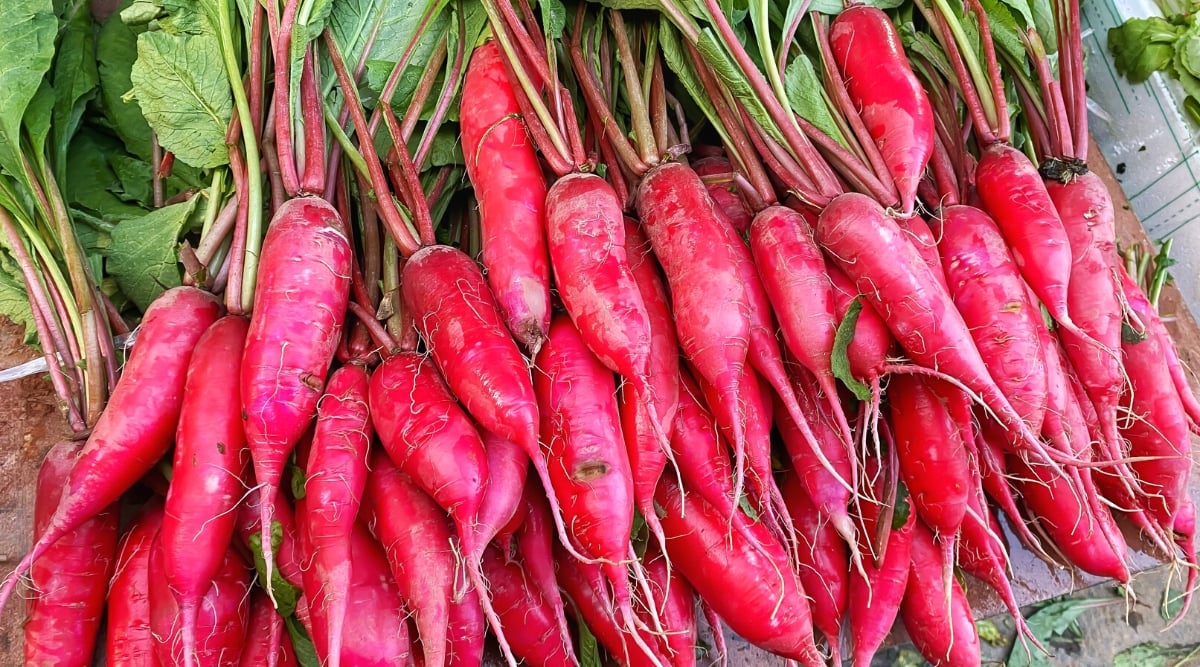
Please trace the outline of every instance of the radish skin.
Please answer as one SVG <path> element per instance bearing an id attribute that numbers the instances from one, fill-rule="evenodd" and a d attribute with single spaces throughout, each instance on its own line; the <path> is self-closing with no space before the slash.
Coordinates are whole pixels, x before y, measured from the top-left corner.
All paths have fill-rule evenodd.
<path id="1" fill-rule="evenodd" d="M 226 551 L 235 531 L 237 505 L 247 487 L 250 459 L 242 424 L 240 395 L 236 389 L 249 322 L 241 316 L 227 316 L 213 324 L 197 343 L 188 372 L 177 434 L 172 478 L 165 503 L 165 514 L 160 536 L 166 578 L 179 606 L 184 665 L 193 665 L 197 638 L 195 632 L 199 604 L 226 558 Z"/>
<path id="2" fill-rule="evenodd" d="M 262 545 L 268 582 L 275 565 L 270 541 L 271 513 L 282 478 L 285 461 L 313 420 L 346 315 L 353 255 L 341 218 L 333 207 L 318 197 L 301 197 L 289 200 L 275 212 L 263 242 L 257 280 L 256 299 L 242 360 L 240 383 L 245 434 L 252 456 L 255 478 L 263 496 L 261 524 Z"/>
<path id="3" fill-rule="evenodd" d="M 369 378 L 365 368 L 349 364 L 334 371 L 318 404 L 315 430 L 306 468 L 305 496 L 309 504 L 306 529 L 316 578 L 320 581 L 322 596 L 313 598 L 313 602 L 324 607 L 327 619 L 329 656 L 328 667 L 339 666 L 347 602 L 346 594 L 352 579 L 351 538 L 366 483 L 368 453 L 373 433 L 368 402 Z"/>
<path id="4" fill-rule="evenodd" d="M 501 546 L 507 545 L 523 520 L 524 514 L 521 510 L 523 489 L 525 488 L 529 464 L 529 459 L 521 447 L 514 443 L 493 433 L 484 431 L 482 437 L 487 461 L 488 481 L 480 506 L 477 521 L 477 543 L 486 545 L 497 538 Z"/>
<path id="5" fill-rule="evenodd" d="M 163 509 L 161 501 L 151 501 L 132 522 L 121 542 L 113 577 L 108 589 L 105 652 L 105 664 L 110 667 L 141 667 L 154 664 L 154 640 L 150 622 L 149 579 L 149 563 L 151 547 L 162 525 Z"/>
<path id="6" fill-rule="evenodd" d="M 901 215 L 908 216 L 914 212 L 917 187 L 932 154 L 934 143 L 934 117 L 932 107 L 919 81 L 911 69 L 898 33 L 886 13 L 876 7 L 855 4 L 838 14 L 830 26 L 829 38 L 833 57 L 846 83 L 847 92 L 860 110 L 860 115 L 899 191 Z"/>
<path id="7" fill-rule="evenodd" d="M 825 520 L 804 489 L 796 475 L 790 474 L 786 478 L 781 488 L 794 520 L 798 541 L 798 552 L 797 574 L 805 591 L 812 599 L 813 624 L 824 634 L 830 651 L 832 664 L 841 665 L 841 628 L 848 606 L 848 578 L 850 574 L 850 560 L 845 544 L 831 523 Z"/>
<path id="8" fill-rule="evenodd" d="M 981 660 L 978 632 L 965 594 L 957 580 L 950 579 L 950 590 L 945 590 L 945 580 L 939 575 L 941 551 L 932 532 L 923 525 L 918 524 L 914 526 L 910 549 L 912 563 L 903 597 L 900 615 L 910 636 L 922 655 L 934 665 L 979 665 Z M 946 607 L 946 599 L 950 599 L 950 608 Z"/>
<path id="9" fill-rule="evenodd" d="M 550 269 L 546 239 L 547 188 L 533 143 L 528 136 L 513 89 L 506 72 L 502 54 L 495 41 L 489 40 L 472 51 L 463 84 L 460 115 L 463 150 L 468 174 L 478 201 L 483 264 L 487 269 L 488 282 L 509 330 L 532 355 L 536 355 L 547 335 L 550 319 Z"/>
<path id="10" fill-rule="evenodd" d="M 568 652 L 569 638 L 560 635 L 551 605 L 543 597 L 548 594 L 557 596 L 556 588 L 544 592 L 526 582 L 526 574 L 517 562 L 509 562 L 493 547 L 485 551 L 483 562 L 484 573 L 491 586 L 490 594 L 498 615 L 508 630 L 506 635 L 512 643 L 514 651 L 525 662 L 536 667 L 570 667 L 578 664 L 573 653 Z"/>
<path id="11" fill-rule="evenodd" d="M 31 594 L 27 601 L 27 616 L 24 628 L 24 664 L 63 667 L 89 667 L 92 663 L 109 583 L 117 559 L 118 521 L 117 507 L 113 505 L 59 538 L 31 568 Z M 34 535 L 43 533 L 57 505 L 68 475 L 80 451 L 78 443 L 60 442 L 49 450 L 38 473 L 34 509 Z"/>

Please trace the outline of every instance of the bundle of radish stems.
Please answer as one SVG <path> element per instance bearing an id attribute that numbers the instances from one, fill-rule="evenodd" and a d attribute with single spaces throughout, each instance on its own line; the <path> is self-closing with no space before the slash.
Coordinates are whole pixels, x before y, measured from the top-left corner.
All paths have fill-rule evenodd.
<path id="1" fill-rule="evenodd" d="M 619 664 L 685 667 L 698 663 L 698 617 L 801 665 L 868 664 L 898 622 L 931 664 L 979 665 L 980 646 L 963 580 L 994 589 L 1013 615 L 1026 650 L 1041 651 L 1019 615 L 1001 515 L 1023 546 L 1048 562 L 1128 584 L 1130 550 L 1118 522 L 1137 528 L 1143 550 L 1181 567 L 1185 608 L 1196 582 L 1190 443 L 1200 411 L 1156 304 L 1163 275 L 1129 274 L 1116 246 L 1113 205 L 1104 184 L 1086 165 L 1088 138 L 1078 0 L 1056 2 L 1053 26 L 1033 26 L 998 2 L 923 0 L 889 11 L 852 3 L 834 17 L 757 0 L 735 15 L 714 0 L 644 10 L 483 0 L 488 23 L 478 44 L 467 44 L 463 3 L 430 3 L 412 44 L 442 11 L 454 16 L 430 63 L 413 63 L 410 43 L 371 109 L 358 96 L 364 63 L 346 62 L 329 30 L 309 43 L 297 86 L 287 57 L 298 1 L 252 3 L 249 74 L 230 68 L 237 109 L 229 135 L 238 194 L 229 223 L 209 230 L 233 238 L 225 264 L 188 272 L 190 285 L 166 291 L 149 309 L 109 402 L 86 442 L 54 446 L 38 478 L 35 545 L 0 591 L 0 606 L 28 579 L 27 663 L 90 665 L 99 643 L 109 665 L 479 665 L 489 644 L 507 664 L 591 665 L 598 645 Z M 450 167 L 427 168 L 436 128 L 456 109 L 471 198 L 457 194 Z M 389 101 L 408 67 L 424 72 L 402 117 Z M 318 68 L 333 67 L 344 109 L 326 110 Z"/>

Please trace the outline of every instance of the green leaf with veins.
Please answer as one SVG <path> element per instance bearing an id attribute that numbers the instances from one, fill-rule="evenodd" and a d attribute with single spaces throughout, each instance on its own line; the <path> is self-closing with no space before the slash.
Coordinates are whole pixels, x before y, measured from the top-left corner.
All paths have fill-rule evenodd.
<path id="1" fill-rule="evenodd" d="M 163 148 L 175 154 L 178 159 L 198 168 L 213 168 L 227 164 L 228 156 L 225 135 L 231 116 L 233 104 L 217 38 L 213 33 L 175 36 L 156 31 L 138 35 L 138 58 L 131 72 L 134 93 L 147 120 L 154 129 Z"/>
<path id="2" fill-rule="evenodd" d="M 1118 26 L 1109 29 L 1107 37 L 1108 46 L 1118 73 L 1135 83 L 1143 82 L 1155 72 L 1168 70 L 1176 60 L 1175 44 L 1184 33 L 1184 29 L 1158 17 L 1142 19 L 1132 19 Z"/>
<path id="3" fill-rule="evenodd" d="M 32 154 L 41 156 L 45 156 L 46 142 L 52 128 L 51 122 L 56 101 L 55 92 L 47 77 L 42 82 L 26 109 L 25 114 L 25 128 Z"/>
<path id="4" fill-rule="evenodd" d="M 67 180 L 62 186 L 68 202 L 93 213 L 110 222 L 139 217 L 145 213 L 145 209 L 124 202 L 112 192 L 121 188 L 120 180 L 109 165 L 108 156 L 122 152 L 120 142 L 89 127 L 84 127 L 72 141 L 71 158 L 67 166 Z"/>
<path id="5" fill-rule="evenodd" d="M 988 18 L 994 44 L 998 52 L 1009 55 L 1015 62 L 1020 63 L 1023 68 L 1026 64 L 1025 51 L 1020 37 L 1021 29 L 1015 17 L 1010 10 L 1011 2 L 1020 0 L 980 0 Z"/>
<path id="6" fill-rule="evenodd" d="M 732 95 L 743 102 L 747 113 L 761 128 L 781 144 L 785 143 L 780 131 L 768 114 L 738 65 L 729 56 L 725 47 L 710 29 L 701 32 L 697 47 L 706 61 L 721 80 L 729 89 Z"/>
<path id="7" fill-rule="evenodd" d="M 180 285 L 182 276 L 178 258 L 178 249 L 180 238 L 200 197 L 194 197 L 188 201 L 155 210 L 141 217 L 123 221 L 112 232 L 113 243 L 107 254 L 108 272 L 116 278 L 123 292 L 143 311 L 164 291 Z"/>
<path id="8" fill-rule="evenodd" d="M 289 634 L 297 664 L 301 667 L 322 667 L 322 663 L 317 655 L 314 644 L 302 625 L 298 621 L 294 615 L 289 615 L 284 618 L 286 628 Z"/>
<path id="9" fill-rule="evenodd" d="M 278 613 L 286 619 L 293 615 L 302 591 L 288 582 L 280 572 L 276 565 L 272 570 L 272 577 L 270 581 L 270 589 L 274 596 Z M 261 532 L 256 530 L 249 538 L 251 552 L 260 585 L 264 585 L 266 578 L 266 566 L 262 548 Z M 283 531 L 282 524 L 276 520 L 271 523 L 270 536 L 273 553 L 278 554 L 282 545 Z"/>
<path id="10" fill-rule="evenodd" d="M 1111 599 L 1078 599 L 1065 598 L 1051 601 L 1040 606 L 1026 619 L 1030 632 L 1043 644 L 1047 645 L 1053 642 L 1078 642 L 1079 636 L 1078 619 L 1089 610 L 1111 605 L 1118 601 Z M 1052 663 L 1049 658 L 1039 651 L 1029 651 L 1027 647 L 1015 645 L 1007 659 L 1006 667 L 1049 667 Z"/>
<path id="11" fill-rule="evenodd" d="M 131 70 L 137 58 L 137 35 L 143 30 L 131 28 L 114 15 L 108 19 L 100 29 L 97 39 L 97 56 L 100 81 L 100 105 L 105 118 L 112 129 L 123 142 L 128 152 L 144 160 L 151 159 L 151 130 L 136 101 L 123 98 L 132 89 Z"/>
<path id="12" fill-rule="evenodd" d="M 81 121 L 87 102 L 95 96 L 99 80 L 99 76 L 95 52 L 96 48 L 94 25 L 89 4 L 87 0 L 75 6 L 75 13 L 68 24 L 60 42 L 56 56 L 53 75 L 56 97 L 53 109 L 52 130 L 54 157 L 57 175 L 60 181 L 65 175 L 68 150 L 70 142 Z"/>
<path id="13" fill-rule="evenodd" d="M 673 72 L 689 95 L 683 96 L 684 100 L 690 99 L 697 105 L 727 145 L 730 143 L 726 130 L 721 123 L 708 92 L 704 89 L 681 40 L 681 36 L 665 16 L 660 18 L 659 44 L 668 68 Z"/>
<path id="14" fill-rule="evenodd" d="M 11 174 L 20 174 L 20 130 L 26 109 L 32 101 L 52 63 L 58 23 L 50 0 L 1 0 L 0 5 L 0 42 L 0 165 Z"/>
<path id="15" fill-rule="evenodd" d="M 848 358 L 848 350 L 854 338 L 858 318 L 863 307 L 862 296 L 856 296 L 850 305 L 842 321 L 837 327 L 831 361 L 833 375 L 839 380 L 861 401 L 872 401 L 872 389 L 861 382 L 853 376 Z"/>
<path id="16" fill-rule="evenodd" d="M 565 28 L 567 15 L 566 10 L 561 0 L 540 0 L 539 2 L 542 18 L 542 24 L 545 36 L 549 39 L 559 40 Z"/>
<path id="17" fill-rule="evenodd" d="M 116 154 L 109 157 L 109 164 L 119 182 L 119 186 L 110 191 L 124 201 L 140 205 L 147 208 L 152 206 L 152 168 L 149 163 L 123 154 Z"/>
<path id="18" fill-rule="evenodd" d="M 1115 655 L 1113 659 L 1113 667 L 1182 667 L 1195 664 L 1195 658 L 1200 657 L 1200 644 L 1177 646 L 1166 646 L 1153 642 L 1146 642 L 1125 649 Z"/>
<path id="19" fill-rule="evenodd" d="M 23 343 L 37 348 L 38 337 L 24 281 L 17 263 L 9 254 L 7 240 L 0 237 L 0 248 L 4 248 L 0 253 L 0 314 L 6 317 L 19 326 L 23 327 Z"/>
<path id="20" fill-rule="evenodd" d="M 784 88 L 793 111 L 809 121 L 844 146 L 848 145 L 830 112 L 827 99 L 820 79 L 813 63 L 806 54 L 800 53 L 787 67 L 784 73 Z"/>
<path id="21" fill-rule="evenodd" d="M 159 17 L 163 12 L 163 0 L 134 0 L 131 4 L 118 13 L 110 18 L 117 19 L 128 26 L 142 26 Z"/>

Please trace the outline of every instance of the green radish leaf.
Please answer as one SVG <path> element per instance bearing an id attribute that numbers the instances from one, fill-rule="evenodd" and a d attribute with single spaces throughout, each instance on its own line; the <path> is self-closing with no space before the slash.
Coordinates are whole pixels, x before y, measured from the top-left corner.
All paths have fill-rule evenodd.
<path id="1" fill-rule="evenodd" d="M 1118 601 L 1110 599 L 1068 599 L 1052 600 L 1038 607 L 1026 620 L 1032 635 L 1044 644 L 1070 642 L 1078 643 L 1080 636 L 1077 622 L 1080 617 L 1089 610 L 1113 604 Z M 1015 645 L 1007 660 L 1006 667 L 1039 667 L 1052 665 L 1050 659 L 1039 651 L 1031 652 L 1025 647 L 1018 649 Z"/>
<path id="2" fill-rule="evenodd" d="M 1179 615 L 1183 608 L 1185 599 L 1182 594 L 1177 594 L 1172 590 L 1170 586 L 1167 586 L 1163 595 L 1163 602 L 1160 608 L 1160 616 L 1165 621 L 1171 621 Z"/>
<path id="3" fill-rule="evenodd" d="M 284 618 L 285 625 L 292 643 L 293 650 L 299 667 L 322 667 L 322 663 L 317 655 L 314 644 L 303 627 L 292 614 Z"/>
<path id="4" fill-rule="evenodd" d="M 1033 24 L 1042 40 L 1045 51 L 1049 55 L 1057 53 L 1058 49 L 1055 16 L 1051 0 L 1028 0 L 1033 19 Z"/>
<path id="5" fill-rule="evenodd" d="M 228 151 L 224 139 L 233 108 L 232 96 L 226 76 L 218 40 L 212 33 L 175 36 L 159 31 L 139 34 L 137 44 L 138 58 L 131 71 L 133 91 L 148 122 L 153 127 L 164 150 L 174 153 L 179 160 L 198 168 L 213 168 L 228 163 Z"/>
<path id="6" fill-rule="evenodd" d="M 561 0 L 539 0 L 544 35 L 549 39 L 560 39 L 565 28 L 567 15 L 566 10 Z"/>
<path id="7" fill-rule="evenodd" d="M 163 0 L 134 0 L 128 6 L 112 17 L 129 26 L 144 26 L 163 14 Z"/>
<path id="8" fill-rule="evenodd" d="M 665 16 L 660 18 L 659 44 L 668 68 L 673 72 L 688 94 L 686 97 L 694 101 L 728 146 L 730 142 L 728 135 L 719 118 L 711 101 L 711 94 L 704 89 L 697 74 L 692 65 L 692 60 L 684 47 L 679 34 Z"/>
<path id="9" fill-rule="evenodd" d="M 124 154 L 114 154 L 109 159 L 109 164 L 120 183 L 119 187 L 110 191 L 124 201 L 150 208 L 152 204 L 152 168 L 149 163 Z"/>
<path id="10" fill-rule="evenodd" d="M 701 32 L 697 47 L 704 59 L 728 88 L 734 97 L 742 101 L 748 114 L 762 129 L 782 144 L 786 144 L 779 129 L 771 119 L 739 67 L 727 54 L 725 47 L 710 29 L 706 29 Z"/>
<path id="11" fill-rule="evenodd" d="M 600 657 L 598 643 L 595 637 L 585 623 L 581 622 L 578 624 L 579 634 L 579 645 L 580 667 L 602 667 L 603 664 Z"/>
<path id="12" fill-rule="evenodd" d="M 36 348 L 38 340 L 37 333 L 25 285 L 18 266 L 7 250 L 8 246 L 6 238 L 0 238 L 0 247 L 7 249 L 0 253 L 0 313 L 19 326 L 23 327 L 24 335 L 23 342 Z"/>
<path id="13" fill-rule="evenodd" d="M 157 28 L 169 34 L 177 36 L 183 35 L 216 34 L 217 29 L 216 17 L 203 10 L 215 7 L 215 3 L 210 0 L 199 2 L 195 0 L 162 0 L 163 11 L 166 15 L 159 18 L 156 23 Z"/>
<path id="14" fill-rule="evenodd" d="M 51 67 L 58 24 L 51 0 L 3 0 L 0 4 L 0 25 L 5 26 L 0 33 L 0 167 L 14 175 L 21 174 L 20 129 L 27 108 L 37 93 L 43 78 Z"/>
<path id="15" fill-rule="evenodd" d="M 1137 344 L 1143 342 L 1147 337 L 1147 332 L 1144 330 L 1139 330 L 1132 325 L 1128 320 L 1123 320 L 1121 334 L 1122 342 L 1126 344 Z"/>
<path id="16" fill-rule="evenodd" d="M 67 166 L 67 181 L 62 184 L 68 203 L 93 213 L 105 220 L 111 222 L 140 217 L 146 213 L 146 209 L 126 203 L 113 193 L 122 189 L 121 183 L 109 164 L 108 156 L 122 152 L 120 141 L 86 126 L 74 139 L 71 146 L 71 158 Z"/>
<path id="17" fill-rule="evenodd" d="M 123 142 L 128 152 L 144 160 L 151 159 L 151 130 L 136 101 L 127 101 L 122 97 L 132 89 L 131 71 L 137 56 L 137 34 L 141 31 L 131 28 L 114 15 L 103 24 L 97 37 L 97 56 L 100 85 L 99 105 L 108 125 Z"/>
<path id="18" fill-rule="evenodd" d="M 870 401 L 872 397 L 871 389 L 854 377 L 851 371 L 848 356 L 848 349 L 853 340 L 858 318 L 863 307 L 860 296 L 856 296 L 850 305 L 843 320 L 839 325 L 836 332 L 831 362 L 833 374 L 839 380 L 861 401 Z"/>
<path id="19" fill-rule="evenodd" d="M 299 500 L 305 498 L 307 477 L 305 470 L 296 464 L 294 455 L 288 465 L 290 486 L 293 498 Z"/>
<path id="20" fill-rule="evenodd" d="M 750 501 L 748 495 L 743 494 L 740 498 L 738 504 L 739 508 L 755 523 L 759 523 L 759 514 Z"/>
<path id="21" fill-rule="evenodd" d="M 976 626 L 979 637 L 981 640 L 992 646 L 1001 646 L 1007 643 L 1007 640 L 993 621 L 987 619 L 976 621 Z"/>
<path id="22" fill-rule="evenodd" d="M 277 566 L 272 568 L 272 576 L 270 584 L 270 588 L 274 595 L 278 613 L 286 618 L 291 617 L 295 611 L 296 605 L 302 593 L 301 589 L 289 583 L 281 574 Z M 266 567 L 262 549 L 261 533 L 256 531 L 249 538 L 250 548 L 261 586 L 266 580 Z M 282 543 L 282 524 L 277 520 L 272 522 L 271 529 L 271 541 L 273 553 L 278 554 Z"/>
<path id="23" fill-rule="evenodd" d="M 299 115 L 300 99 L 300 85 L 305 53 L 311 43 L 320 36 L 325 27 L 332 10 L 332 0 L 311 0 L 301 5 L 305 11 L 298 12 L 293 28 L 291 43 L 289 91 L 294 113 Z"/>
<path id="24" fill-rule="evenodd" d="M 45 156 L 46 142 L 52 128 L 51 122 L 56 99 L 55 91 L 46 78 L 39 87 L 26 109 L 25 128 L 32 154 Z"/>
<path id="25" fill-rule="evenodd" d="M 107 254 L 109 273 L 115 277 L 123 292 L 143 311 L 164 291 L 180 285 L 182 276 L 178 258 L 178 247 L 180 238 L 200 197 L 193 197 L 187 201 L 152 211 L 141 217 L 120 222 L 112 232 L 113 243 Z"/>
<path id="26" fill-rule="evenodd" d="M 1155 72 L 1168 70 L 1173 64 L 1176 54 L 1175 44 L 1182 36 L 1185 29 L 1157 16 L 1141 19 L 1131 19 L 1120 25 L 1109 29 L 1107 37 L 1108 46 L 1118 73 L 1135 83 L 1144 82 Z"/>
<path id="27" fill-rule="evenodd" d="M 1021 28 L 1013 14 L 1009 9 L 1011 3 L 1006 0 L 980 0 L 988 18 L 994 44 L 999 54 L 1007 54 L 1014 62 L 1019 63 L 1024 67 L 1026 62 L 1024 46 L 1021 41 Z"/>
<path id="28" fill-rule="evenodd" d="M 69 144 L 78 127 L 87 104 L 95 95 L 100 80 L 95 52 L 96 48 L 95 31 L 89 2 L 85 0 L 75 6 L 75 13 L 68 24 L 60 41 L 55 61 L 53 76 L 56 98 L 53 110 L 52 128 L 54 159 L 57 177 L 60 181 L 64 178 Z"/>
<path id="29" fill-rule="evenodd" d="M 793 111 L 811 122 L 842 145 L 847 147 L 847 143 L 829 109 L 823 86 L 813 63 L 806 54 L 801 53 L 787 66 L 784 76 L 784 88 Z"/>
<path id="30" fill-rule="evenodd" d="M 1200 656 L 1200 644 L 1177 646 L 1166 646 L 1153 642 L 1146 642 L 1125 649 L 1115 655 L 1113 659 L 1113 667 L 1182 667 L 1186 665 L 1194 664 L 1194 659 Z"/>

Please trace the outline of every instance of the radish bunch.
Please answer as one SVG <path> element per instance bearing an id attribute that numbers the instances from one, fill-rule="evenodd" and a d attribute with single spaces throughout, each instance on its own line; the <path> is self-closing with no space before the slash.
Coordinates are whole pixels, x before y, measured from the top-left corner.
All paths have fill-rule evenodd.
<path id="1" fill-rule="evenodd" d="M 888 13 L 856 4 L 832 18 L 799 15 L 782 27 L 779 54 L 762 38 L 751 56 L 714 0 L 638 25 L 618 11 L 573 5 L 573 24 L 547 37 L 527 4 L 485 0 L 491 35 L 468 55 L 464 31 L 429 51 L 406 48 L 368 116 L 358 95 L 360 71 L 328 30 L 308 45 L 297 87 L 288 85 L 296 3 L 270 7 L 274 162 L 282 165 L 265 233 L 256 239 L 243 201 L 231 246 L 244 254 L 223 300 L 195 286 L 169 289 L 149 309 L 108 407 L 82 447 L 56 446 L 42 470 L 34 547 L 0 589 L 0 608 L 28 572 L 37 590 L 25 630 L 28 661 L 63 648 L 68 627 L 81 666 L 101 644 L 111 665 L 409 665 L 478 665 L 492 645 L 509 665 L 577 666 L 594 642 L 621 665 L 694 666 L 699 613 L 768 651 L 805 665 L 869 661 L 898 622 L 934 664 L 978 664 L 980 646 L 958 568 L 996 590 L 1023 632 L 1000 515 L 1028 548 L 1052 563 L 1129 583 L 1128 547 L 1119 523 L 1132 522 L 1160 558 L 1188 565 L 1186 600 L 1195 588 L 1195 508 L 1187 492 L 1200 410 L 1162 317 L 1119 259 L 1109 193 L 1086 168 L 1078 85 L 1078 7 L 1065 5 L 1058 24 L 1063 66 L 1056 80 L 1032 42 L 1020 89 L 1027 149 L 1015 148 L 1000 67 L 984 12 L 969 1 L 961 14 L 917 3 L 925 49 L 910 53 Z M 433 135 L 456 99 L 469 200 L 458 196 L 451 167 L 425 169 Z M 783 93 L 778 70 L 812 41 L 811 84 L 825 86 L 820 115 Z M 403 118 L 390 100 L 411 65 L 429 65 Z M 322 110 L 315 61 L 331 67 L 344 108 Z M 1024 149 L 1071 174 L 1046 180 Z M 695 107 L 711 129 L 692 140 L 686 109 Z M 114 518 L 121 503 L 143 506 L 124 527 Z M 294 94 L 304 143 L 292 145 Z M 337 123 L 338 145 L 326 145 L 323 120 Z M 929 48 L 940 49 L 949 68 L 929 62 Z M 979 42 L 959 41 L 969 20 Z M 418 50 L 437 64 L 405 62 Z"/>

